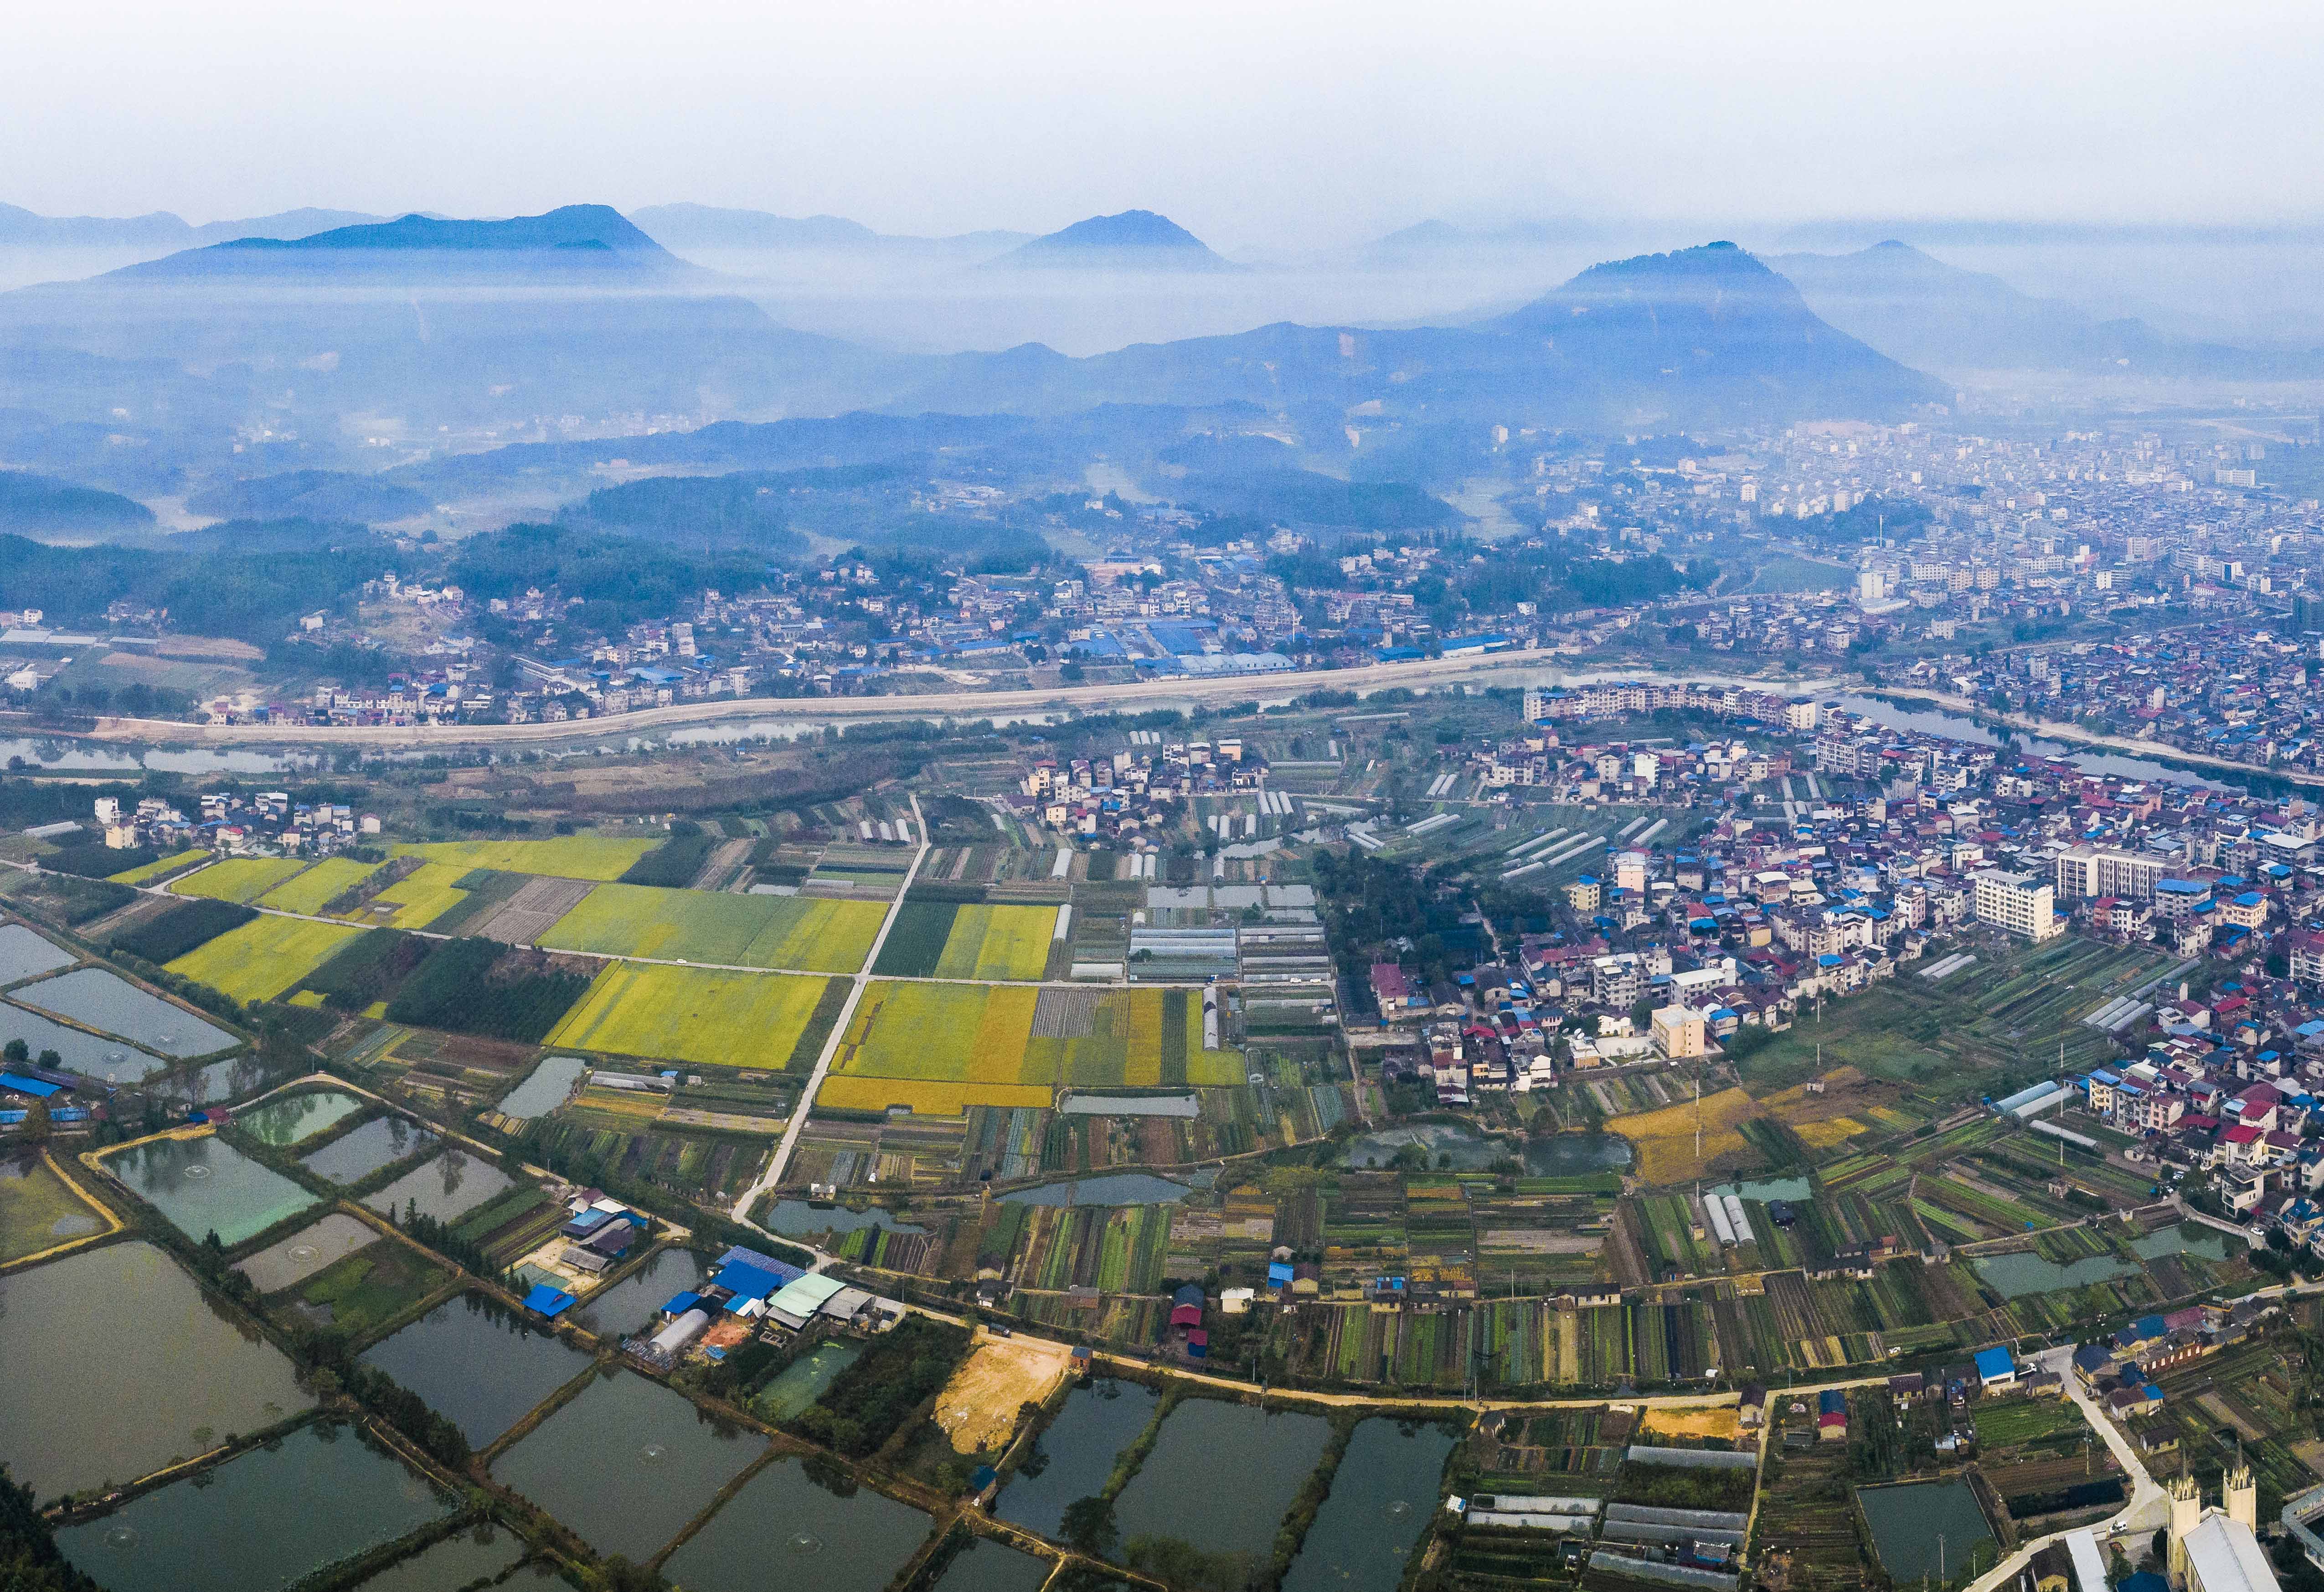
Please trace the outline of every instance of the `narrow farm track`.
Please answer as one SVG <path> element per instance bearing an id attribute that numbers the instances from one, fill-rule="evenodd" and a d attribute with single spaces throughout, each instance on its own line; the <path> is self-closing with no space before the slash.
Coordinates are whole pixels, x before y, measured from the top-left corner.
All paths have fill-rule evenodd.
<path id="1" fill-rule="evenodd" d="M 761 1179 L 739 1197 L 732 1211 L 734 1220 L 752 1226 L 748 1210 L 761 1194 L 778 1187 L 807 1123 L 812 1103 L 841 1047 L 890 933 L 897 921 L 912 884 L 931 850 L 926 821 L 915 793 L 911 799 L 918 845 L 915 855 L 859 969 L 853 976 L 849 992 L 799 1097 L 782 1138 Z"/>

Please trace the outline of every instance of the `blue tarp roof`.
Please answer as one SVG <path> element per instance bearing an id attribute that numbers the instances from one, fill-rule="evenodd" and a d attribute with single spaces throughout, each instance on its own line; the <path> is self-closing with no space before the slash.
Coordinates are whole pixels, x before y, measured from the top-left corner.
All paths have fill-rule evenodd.
<path id="1" fill-rule="evenodd" d="M 720 1257 L 715 1265 L 722 1268 L 740 1263 L 751 1265 L 777 1276 L 785 1285 L 805 1274 L 804 1269 L 778 1259 L 770 1254 L 741 1245 L 732 1245 Z"/>
<path id="2" fill-rule="evenodd" d="M 662 1308 L 664 1313 L 674 1316 L 680 1315 L 696 1307 L 701 1301 L 700 1294 L 692 1291 L 682 1291 L 672 1297 Z"/>
<path id="3" fill-rule="evenodd" d="M 59 1085 L 12 1072 L 0 1073 L 0 1089 L 45 1099 L 61 1092 Z"/>
<path id="4" fill-rule="evenodd" d="M 537 1283 L 524 1300 L 525 1309 L 546 1317 L 554 1318 L 571 1306 L 576 1297 L 549 1283 Z"/>
<path id="5" fill-rule="evenodd" d="M 738 1262 L 721 1268 L 713 1279 L 718 1285 L 730 1290 L 738 1300 L 769 1298 L 795 1279 L 786 1279 L 761 1267 L 748 1263 Z"/>
<path id="6" fill-rule="evenodd" d="M 2014 1374 L 2016 1368 L 2015 1360 L 2008 1348 L 1998 1347 L 1978 1351 L 1973 1358 L 1981 1376 L 1988 1379 Z"/>

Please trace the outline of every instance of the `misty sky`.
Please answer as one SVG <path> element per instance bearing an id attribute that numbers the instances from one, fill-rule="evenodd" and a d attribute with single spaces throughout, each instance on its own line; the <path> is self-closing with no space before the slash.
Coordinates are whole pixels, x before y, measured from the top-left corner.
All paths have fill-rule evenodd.
<path id="1" fill-rule="evenodd" d="M 586 199 L 630 208 L 676 200 L 850 216 L 888 231 L 1047 230 L 1095 212 L 1156 208 L 1229 251 L 1277 255 L 1353 241 L 1434 215 L 1462 221 L 1563 214 L 1775 219 L 1858 215 L 2218 220 L 2316 219 L 2324 138 L 2313 96 L 2324 75 L 2324 6 L 2006 4 L 1325 4 L 881 0 L 827 5 L 406 0 L 361 6 L 275 0 L 80 0 L 11 7 L 0 70 L 0 199 L 50 214 L 126 214 L 166 208 L 198 222 L 312 204 L 383 212 L 522 213 Z"/>

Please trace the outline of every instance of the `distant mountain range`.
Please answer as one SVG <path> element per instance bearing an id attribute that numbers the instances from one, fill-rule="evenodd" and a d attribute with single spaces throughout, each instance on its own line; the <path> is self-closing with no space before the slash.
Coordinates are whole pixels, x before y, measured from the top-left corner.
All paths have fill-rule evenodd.
<path id="1" fill-rule="evenodd" d="M 1234 336 L 1140 346 L 1076 360 L 1036 346 L 994 354 L 950 356 L 936 379 L 892 401 L 890 407 L 1053 412 L 1108 403 L 1212 404 L 1241 401 L 1270 409 L 1305 404 L 1582 429 L 1699 428 L 1815 417 L 1894 418 L 1947 397 L 1946 388 L 1819 319 L 1790 282 L 1729 243 L 1596 266 L 1519 311 L 1471 328 L 1370 331 L 1280 324 Z"/>
<path id="2" fill-rule="evenodd" d="M 1795 254 L 1770 256 L 1766 264 L 1792 281 L 1818 316 L 1896 359 L 1922 368 L 1962 373 L 1984 370 L 2043 370 L 2179 378 L 2293 379 L 2324 373 L 2324 357 L 2310 354 L 2261 352 L 2171 337 L 2135 319 L 2102 320 L 2064 302 L 2026 295 L 1995 276 L 1952 267 L 1904 243 L 1891 240 L 1847 255 Z"/>
<path id="3" fill-rule="evenodd" d="M 244 237 L 125 267 L 113 275 L 134 279 L 189 279 L 287 275 L 339 280 L 383 277 L 427 280 L 450 275 L 516 275 L 533 281 L 580 272 L 595 276 L 610 272 L 669 277 L 695 271 L 610 207 L 576 204 L 535 216 L 493 220 L 439 219 L 413 213 L 393 220 L 338 227 L 294 238 Z"/>
<path id="4" fill-rule="evenodd" d="M 1246 269 L 1219 256 L 1193 234 L 1156 212 L 1134 209 L 1111 216 L 1094 217 L 1030 241 L 989 263 L 994 270 L 1071 270 L 1188 273 L 1227 273 Z"/>
<path id="5" fill-rule="evenodd" d="M 1406 269 L 1445 266 L 1479 255 L 1499 255 L 1536 251 L 1557 245 L 1584 245 L 1601 241 L 1607 235 L 1601 225 L 1579 219 L 1519 222 L 1485 229 L 1462 228 L 1439 219 L 1430 219 L 1394 231 L 1351 252 L 1351 257 L 1360 264 L 1379 269 Z"/>
<path id="6" fill-rule="evenodd" d="M 881 255 L 973 263 L 995 257 L 1032 240 L 1034 234 L 990 229 L 942 237 L 885 235 L 845 218 L 825 215 L 797 218 L 755 210 L 678 203 L 647 208 L 629 212 L 628 218 L 669 250 L 762 251 L 806 254 Z"/>
<path id="7" fill-rule="evenodd" d="M 384 218 L 355 212 L 306 208 L 263 217 L 193 226 L 168 211 L 131 218 L 51 218 L 13 206 L 0 205 L 0 247 L 169 250 L 190 248 L 246 237 L 297 238 L 334 228 L 380 221 Z"/>
<path id="8" fill-rule="evenodd" d="M 1518 310 L 1471 325 L 1384 330 L 1282 323 L 1233 335 L 1139 345 L 1076 359 L 1040 345 L 949 356 L 890 353 L 789 329 L 607 207 L 573 206 L 536 217 L 485 221 L 409 217 L 277 241 L 244 240 L 188 251 L 87 280 L 0 293 L 0 443 L 16 461 L 69 474 L 74 459 L 103 459 L 99 478 L 125 483 L 130 469 L 285 477 L 263 504 L 249 490 L 221 494 L 209 512 L 352 512 L 350 483 L 287 472 L 362 467 L 349 416 L 381 416 L 402 436 L 536 430 L 543 415 L 807 416 L 860 411 L 1058 417 L 1119 404 L 1199 409 L 1234 404 L 1304 416 L 1335 437 L 1351 419 L 1383 439 L 1400 427 L 1546 427 L 1592 432 L 1709 429 L 1821 418 L 1901 419 L 1949 390 L 1817 317 L 1791 282 L 1729 243 L 1598 265 Z M 1036 257 L 1147 271 L 1226 268 L 1205 246 L 1162 218 L 1132 212 L 1035 241 Z M 243 450 L 254 418 L 270 436 L 261 450 Z M 362 504 L 372 515 L 410 507 L 408 501 Z"/>

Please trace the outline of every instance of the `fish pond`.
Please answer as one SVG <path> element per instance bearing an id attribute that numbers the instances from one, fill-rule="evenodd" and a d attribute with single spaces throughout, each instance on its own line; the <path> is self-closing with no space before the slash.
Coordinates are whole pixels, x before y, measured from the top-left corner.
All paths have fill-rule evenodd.
<path id="1" fill-rule="evenodd" d="M 0 1365 L 54 1365 L 61 1351 L 91 1374 L 12 1377 L 0 1425 L 0 1461 L 42 1501 L 124 1483 L 218 1446 L 229 1433 L 261 1430 L 311 1406 L 285 1356 L 213 1306 L 196 1283 L 163 1253 L 144 1243 L 115 1243 L 0 1277 Z"/>
<path id="2" fill-rule="evenodd" d="M 287 1149 L 332 1127 L 364 1110 L 364 1100 L 338 1089 L 304 1090 L 271 1100 L 240 1114 L 236 1120 L 242 1129 L 267 1144 Z"/>
<path id="3" fill-rule="evenodd" d="M 775 1200 L 760 1223 L 776 1234 L 788 1237 L 809 1237 L 830 1234 L 844 1234 L 870 1228 L 885 1227 L 902 1234 L 922 1234 L 927 1229 L 900 1219 L 883 1208 L 873 1206 L 861 1210 L 792 1199 Z M 1084 1199 L 1078 1203 L 1092 1203 Z"/>
<path id="4" fill-rule="evenodd" d="M 1484 1134 L 1464 1122 L 1421 1122 L 1380 1130 L 1350 1141 L 1343 1154 L 1348 1166 L 1358 1168 L 1386 1168 L 1396 1164 L 1399 1153 L 1416 1152 L 1426 1166 L 1459 1171 L 1484 1171 L 1514 1160 L 1529 1177 L 1574 1177 L 1622 1170 L 1631 1164 L 1634 1152 L 1618 1135 L 1599 1133 L 1567 1133 L 1519 1142 Z"/>
<path id="5" fill-rule="evenodd" d="M 1814 1191 L 1811 1179 L 1801 1177 L 1778 1177 L 1718 1185 L 1708 1192 L 1722 1196 L 1734 1196 L 1741 1199 L 1766 1202 L 1779 1200 L 1792 1202 L 1810 1200 Z"/>
<path id="6" fill-rule="evenodd" d="M 2089 1256 L 2069 1263 L 2059 1263 L 2031 1252 L 1975 1257 L 1973 1263 L 1982 1280 L 2009 1300 L 2064 1289 L 2087 1286 L 2137 1273 L 2137 1266 L 2107 1254 Z"/>
<path id="7" fill-rule="evenodd" d="M 499 1115 L 519 1120 L 528 1120 L 544 1115 L 563 1104 L 586 1068 L 586 1063 L 576 1057 L 551 1056 L 540 1061 L 531 1073 L 493 1108 Z"/>
<path id="8" fill-rule="evenodd" d="M 93 1030 L 117 1036 L 164 1056 L 182 1060 L 216 1052 L 240 1043 L 235 1036 L 100 967 L 84 967 L 13 992 L 12 1000 Z"/>
<path id="9" fill-rule="evenodd" d="M 1283 1582 L 1283 1592 L 1394 1592 L 1403 1580 L 1410 1553 L 1428 1527 L 1440 1493 L 1444 1465 L 1458 1442 L 1454 1434 L 1443 1426 L 1372 1418 L 1357 1425 L 1333 1479 L 1331 1488 Z"/>
<path id="10" fill-rule="evenodd" d="M 929 1534 L 931 1516 L 860 1485 L 838 1467 L 784 1455 L 759 1469 L 662 1567 L 666 1578 L 694 1592 L 753 1592 L 770 1585 L 812 1586 L 818 1592 L 881 1592 Z"/>
<path id="11" fill-rule="evenodd" d="M 23 1040 L 31 1056 L 37 1060 L 44 1051 L 55 1051 L 63 1069 L 109 1083 L 135 1084 L 168 1069 L 170 1062 L 114 1039 L 101 1037 L 64 1026 L 39 1014 L 0 1001 L 0 1046 L 13 1040 Z"/>
<path id="12" fill-rule="evenodd" d="M 512 1532 L 487 1522 L 473 1528 L 458 1531 L 360 1583 L 360 1592 L 448 1592 L 496 1578 L 521 1560 L 527 1550 L 523 1539 Z"/>
<path id="13" fill-rule="evenodd" d="M 638 1271 L 594 1294 L 574 1310 L 570 1318 L 577 1325 L 602 1337 L 615 1339 L 633 1336 L 659 1319 L 662 1305 L 681 1291 L 697 1290 L 715 1269 L 704 1257 L 680 1247 L 658 1250 Z"/>
<path id="14" fill-rule="evenodd" d="M 142 1495 L 111 1513 L 56 1532 L 57 1546 L 70 1563 L 112 1592 L 235 1592 L 286 1587 L 327 1565 L 407 1534 L 449 1512 L 450 1500 L 355 1429 L 316 1422 L 193 1477 Z"/>
<path id="15" fill-rule="evenodd" d="M 2204 1259 L 2221 1261 L 2247 1254 L 2251 1246 L 2246 1241 L 2198 1223 L 2187 1222 L 2174 1226 L 2162 1227 L 2129 1242 L 2128 1247 L 2142 1260 L 2153 1260 L 2176 1254 L 2192 1254 Z"/>
<path id="16" fill-rule="evenodd" d="M 513 1180 L 496 1167 L 455 1148 L 416 1168 L 363 1200 L 366 1207 L 401 1220 L 409 1207 L 439 1222 L 450 1222 L 488 1202 L 514 1186 Z"/>
<path id="17" fill-rule="evenodd" d="M 1066 1507 L 1102 1487 L 1119 1455 L 1149 1424 L 1159 1400 L 1154 1390 L 1137 1383 L 1101 1380 L 1073 1389 L 1056 1418 L 1042 1432 L 997 1501 L 994 1513 L 1002 1519 L 1045 1536 L 1058 1536 Z"/>
<path id="18" fill-rule="evenodd" d="M 359 1181 L 436 1143 L 438 1135 L 400 1116 L 388 1115 L 368 1122 L 300 1159 L 300 1165 L 309 1171 L 342 1187 Z"/>
<path id="19" fill-rule="evenodd" d="M 211 1136 L 152 1140 L 111 1155 L 105 1163 L 115 1176 L 197 1243 L 213 1230 L 230 1247 L 316 1204 L 315 1197 L 297 1183 Z"/>
<path id="20" fill-rule="evenodd" d="M 752 1413 L 771 1423 L 779 1423 L 799 1416 L 835 1383 L 840 1374 L 862 1356 L 862 1346 L 838 1339 L 819 1345 L 771 1379 L 751 1402 Z"/>
<path id="21" fill-rule="evenodd" d="M 159 1086 L 161 1092 L 195 1106 L 217 1105 L 253 1096 L 282 1081 L 288 1074 L 281 1067 L 268 1067 L 254 1055 L 245 1053 L 210 1064 L 170 1079 Z"/>
<path id="22" fill-rule="evenodd" d="M 1923 1577 L 1960 1578 L 1975 1566 L 1990 1569 L 2000 1551 L 1967 1479 L 1956 1479 L 1861 1488 L 1857 1493 L 1882 1569 L 1898 1587 L 1919 1583 Z"/>
<path id="23" fill-rule="evenodd" d="M 1144 1537 L 1176 1539 L 1209 1553 L 1262 1559 L 1271 1549 L 1283 1517 L 1321 1457 L 1331 1429 L 1325 1418 L 1302 1412 L 1270 1412 L 1255 1406 L 1194 1397 L 1183 1402 L 1164 1420 L 1148 1458 L 1116 1501 L 1114 1514 L 1122 1545 Z"/>
<path id="24" fill-rule="evenodd" d="M 274 1293 L 297 1284 L 380 1240 L 378 1232 L 349 1214 L 334 1210 L 310 1225 L 242 1259 L 234 1268 L 246 1275 L 261 1295 Z"/>
<path id="25" fill-rule="evenodd" d="M 502 1454 L 493 1466 L 493 1476 L 566 1523 L 602 1554 L 620 1553 L 640 1563 L 653 1556 L 767 1447 L 759 1435 L 708 1421 L 683 1396 L 635 1374 L 619 1371 L 595 1382 Z"/>
<path id="26" fill-rule="evenodd" d="M 1176 1202 L 1184 1199 L 1190 1190 L 1190 1185 L 1145 1173 L 1115 1173 L 1089 1177 L 1015 1190 L 1001 1196 L 1001 1202 L 1051 1207 L 1092 1206 L 1118 1207 Z"/>
<path id="27" fill-rule="evenodd" d="M 78 958 L 73 953 L 62 949 L 32 930 L 17 923 L 0 925 L 0 986 L 74 965 Z"/>
<path id="28" fill-rule="evenodd" d="M 1039 1592 L 1052 1569 L 1050 1561 L 986 1539 L 977 1538 L 960 1550 L 945 1568 L 937 1585 L 938 1592 Z"/>
<path id="29" fill-rule="evenodd" d="M 542 1401 L 587 1369 L 592 1358 L 483 1295 L 469 1292 L 448 1300 L 365 1352 L 361 1360 L 420 1397 L 432 1409 L 457 1425 L 473 1449 L 483 1449 L 505 1433 Z"/>

